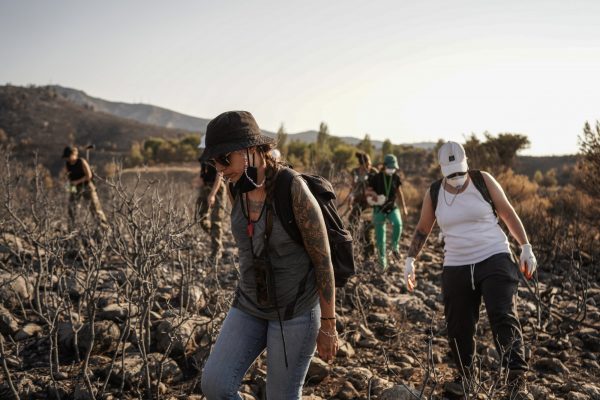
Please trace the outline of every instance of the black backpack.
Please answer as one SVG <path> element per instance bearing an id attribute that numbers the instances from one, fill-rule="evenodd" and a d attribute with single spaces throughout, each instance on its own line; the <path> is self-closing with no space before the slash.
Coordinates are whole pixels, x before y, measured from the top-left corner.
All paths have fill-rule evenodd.
<path id="1" fill-rule="evenodd" d="M 335 287 L 343 287 L 349 278 L 355 274 L 355 268 L 353 252 L 353 240 L 351 234 L 345 228 L 336 206 L 336 195 L 330 182 L 321 176 L 305 174 L 301 174 L 284 166 L 277 175 L 274 187 L 273 202 L 275 211 L 288 235 L 298 243 L 303 245 L 302 236 L 296 223 L 292 208 L 291 187 L 294 177 L 300 175 L 305 181 L 309 189 L 316 199 L 322 212 L 327 230 L 335 279 Z"/>
<path id="2" fill-rule="evenodd" d="M 498 217 L 497 212 L 488 189 L 481 171 L 479 170 L 469 170 L 468 172 L 471 179 L 475 187 L 481 194 L 484 200 L 489 203 L 491 207 L 495 217 Z M 442 178 L 430 184 L 430 190 L 429 188 L 434 214 L 436 209 L 440 190 L 442 182 Z"/>

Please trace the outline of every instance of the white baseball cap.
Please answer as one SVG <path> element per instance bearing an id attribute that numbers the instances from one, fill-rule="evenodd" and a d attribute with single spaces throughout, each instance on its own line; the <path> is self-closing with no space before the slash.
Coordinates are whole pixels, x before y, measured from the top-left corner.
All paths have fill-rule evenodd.
<path id="1" fill-rule="evenodd" d="M 467 172 L 468 170 L 467 159 L 465 151 L 463 147 L 460 143 L 449 141 L 441 146 L 438 152 L 438 159 L 442 173 L 445 177 L 457 172 Z"/>

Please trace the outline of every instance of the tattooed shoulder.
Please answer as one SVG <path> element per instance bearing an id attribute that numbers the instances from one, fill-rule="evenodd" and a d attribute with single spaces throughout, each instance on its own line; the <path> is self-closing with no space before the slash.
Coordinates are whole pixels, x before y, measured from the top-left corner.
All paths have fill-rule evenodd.
<path id="1" fill-rule="evenodd" d="M 292 183 L 292 205 L 295 218 L 303 240 L 305 249 L 309 256 L 315 268 L 317 284 L 318 288 L 327 301 L 331 301 L 333 297 L 334 289 L 333 269 L 332 269 L 330 252 L 324 220 L 320 210 L 319 205 L 306 184 L 300 177 L 296 177 Z"/>

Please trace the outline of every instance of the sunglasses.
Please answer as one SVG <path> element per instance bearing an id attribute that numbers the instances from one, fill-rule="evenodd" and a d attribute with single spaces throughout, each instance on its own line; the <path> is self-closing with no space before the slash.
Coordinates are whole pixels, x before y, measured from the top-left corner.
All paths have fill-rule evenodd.
<path id="1" fill-rule="evenodd" d="M 462 176 L 466 175 L 468 173 L 466 172 L 458 172 L 451 174 L 446 177 L 446 179 L 451 179 L 455 177 Z"/>
<path id="2" fill-rule="evenodd" d="M 217 156 L 212 159 L 209 160 L 209 164 L 210 163 L 214 165 L 217 163 L 218 163 L 225 166 L 229 166 L 230 164 L 230 162 L 229 157 L 231 153 L 225 153 L 227 154 L 222 154 Z"/>

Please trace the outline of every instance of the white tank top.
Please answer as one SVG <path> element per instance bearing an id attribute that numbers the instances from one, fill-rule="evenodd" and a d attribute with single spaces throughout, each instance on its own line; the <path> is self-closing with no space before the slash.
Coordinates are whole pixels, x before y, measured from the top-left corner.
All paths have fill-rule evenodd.
<path id="1" fill-rule="evenodd" d="M 491 205 L 484 200 L 481 194 L 475 187 L 471 180 L 465 190 L 465 191 L 457 195 L 447 192 L 441 185 L 435 214 L 445 242 L 444 251 L 444 266 L 458 266 L 474 264 L 484 260 L 495 254 L 502 253 L 510 253 L 508 238 L 498 224 L 497 219 L 494 215 Z"/>

